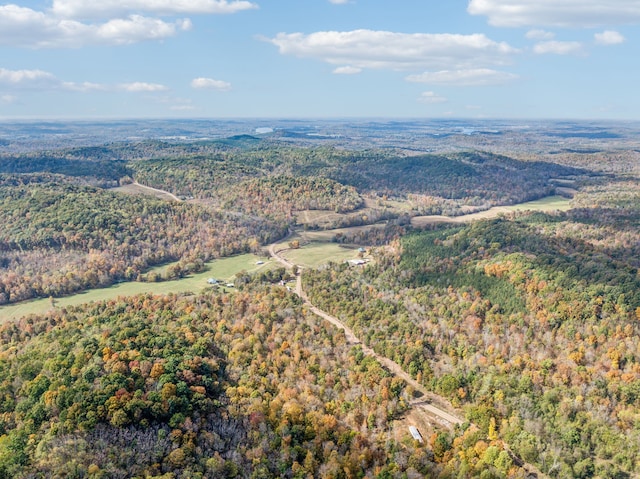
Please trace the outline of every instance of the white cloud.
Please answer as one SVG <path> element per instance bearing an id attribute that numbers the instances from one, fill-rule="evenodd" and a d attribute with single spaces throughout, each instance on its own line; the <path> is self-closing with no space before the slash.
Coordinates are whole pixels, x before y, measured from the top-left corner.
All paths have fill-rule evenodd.
<path id="1" fill-rule="evenodd" d="M 191 87 L 195 89 L 206 89 L 222 91 L 227 91 L 231 90 L 232 85 L 228 82 L 209 78 L 200 77 L 192 80 L 191 83 Z"/>
<path id="2" fill-rule="evenodd" d="M 433 84 L 440 84 L 452 86 L 479 86 L 503 84 L 518 78 L 518 76 L 514 74 L 506 72 L 489 69 L 470 69 L 466 70 L 445 70 L 434 72 L 426 72 L 419 74 L 406 76 L 406 80 L 412 82 L 419 82 Z"/>
<path id="3" fill-rule="evenodd" d="M 230 14 L 245 10 L 257 8 L 256 4 L 248 1 L 240 0 L 231 1 L 225 0 L 54 0 L 52 10 L 57 16 L 67 18 L 106 18 L 137 13 L 149 13 L 155 15 L 209 14 Z"/>
<path id="4" fill-rule="evenodd" d="M 62 89 L 73 91 L 86 93 L 87 92 L 103 91 L 107 91 L 110 89 L 107 85 L 88 82 L 79 83 L 69 82 L 62 82 L 60 85 Z"/>
<path id="5" fill-rule="evenodd" d="M 539 54 L 555 54 L 560 55 L 579 54 L 583 54 L 583 45 L 579 42 L 546 41 L 548 42 L 541 42 L 535 45 L 533 49 L 534 53 Z"/>
<path id="6" fill-rule="evenodd" d="M 158 92 L 167 91 L 169 88 L 163 85 L 154 83 L 138 82 L 133 82 L 131 83 L 124 83 L 119 85 L 119 89 L 128 92 L 138 93 L 139 92 Z"/>
<path id="7" fill-rule="evenodd" d="M 86 24 L 78 21 L 58 18 L 34 10 L 13 5 L 0 6 L 0 45 L 19 47 L 44 48 L 75 48 L 90 44 L 105 45 L 118 45 L 129 44 L 147 40 L 159 40 L 173 36 L 180 30 L 187 30 L 191 28 L 191 22 L 187 20 L 180 20 L 170 23 L 154 18 L 132 15 L 125 19 L 115 19 L 99 24 Z"/>
<path id="8" fill-rule="evenodd" d="M 625 39 L 623 35 L 616 31 L 607 30 L 601 33 L 594 34 L 594 38 L 596 43 L 602 45 L 612 45 L 624 43 Z"/>
<path id="9" fill-rule="evenodd" d="M 47 72 L 40 70 L 14 70 L 0 69 L 0 81 L 12 84 L 17 84 L 36 80 L 37 81 L 44 79 L 50 80 L 54 76 Z"/>
<path id="10" fill-rule="evenodd" d="M 555 36 L 554 32 L 550 32 L 543 30 L 538 29 L 534 29 L 529 31 L 525 35 L 527 39 L 540 40 L 549 40 L 553 39 Z"/>
<path id="11" fill-rule="evenodd" d="M 303 58 L 316 58 L 331 64 L 343 65 L 347 64 L 357 68 L 406 70 L 419 68 L 438 69 L 459 69 L 478 68 L 488 65 L 501 65 L 509 63 L 510 57 L 519 51 L 503 42 L 496 42 L 481 34 L 462 35 L 458 34 L 427 34 L 421 33 L 409 34 L 384 31 L 356 30 L 347 32 L 325 31 L 310 34 L 296 33 L 278 33 L 275 38 L 266 40 L 277 46 L 282 55 L 292 55 Z"/>
<path id="12" fill-rule="evenodd" d="M 40 70 L 9 70 L 0 68 L 0 85 L 4 85 L 16 88 L 49 88 L 59 86 L 60 82 L 53 74 Z"/>
<path id="13" fill-rule="evenodd" d="M 424 91 L 419 98 L 419 101 L 425 103 L 432 104 L 443 103 L 447 101 L 448 100 L 444 97 L 437 95 L 435 92 L 431 91 Z"/>
<path id="14" fill-rule="evenodd" d="M 350 75 L 357 74 L 363 71 L 361 70 L 363 69 L 359 68 L 350 66 L 341 66 L 343 67 L 338 67 L 333 70 L 334 75 L 335 74 L 341 74 Z"/>
<path id="15" fill-rule="evenodd" d="M 6 104 L 10 104 L 15 102 L 17 101 L 17 97 L 13 95 L 3 95 L 1 96 L 0 97 L 0 103 Z"/>
<path id="16" fill-rule="evenodd" d="M 636 0 L 494 0 L 470 0 L 467 10 L 470 14 L 487 16 L 490 25 L 506 27 L 543 26 L 570 27 L 593 27 L 601 25 L 630 24 L 640 24 L 640 1 Z"/>
<path id="17" fill-rule="evenodd" d="M 17 90 L 30 90 L 28 89 L 67 91 L 83 93 L 94 92 L 111 92 L 120 91 L 136 93 L 145 92 L 159 92 L 169 90 L 166 86 L 154 83 L 137 82 L 125 83 L 113 85 L 85 82 L 78 83 L 74 82 L 62 81 L 53 74 L 42 70 L 11 70 L 0 68 L 0 85 Z"/>
<path id="18" fill-rule="evenodd" d="M 345 4 L 349 3 L 350 0 L 328 0 L 333 4 Z"/>
<path id="19" fill-rule="evenodd" d="M 176 30 L 189 30 L 192 25 L 188 19 L 180 20 L 170 24 L 158 19 L 144 17 L 137 15 L 133 15 L 126 19 L 115 19 L 99 26 L 96 32 L 96 43 L 104 43 L 114 45 L 128 44 L 135 43 L 146 40 L 159 40 L 176 35 Z"/>

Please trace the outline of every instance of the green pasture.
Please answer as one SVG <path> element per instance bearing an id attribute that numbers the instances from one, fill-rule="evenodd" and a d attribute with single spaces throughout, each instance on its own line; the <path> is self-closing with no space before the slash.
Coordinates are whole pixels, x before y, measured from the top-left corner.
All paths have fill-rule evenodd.
<path id="1" fill-rule="evenodd" d="M 205 271 L 176 280 L 151 283 L 143 282 L 124 282 L 105 288 L 89 290 L 65 297 L 55 299 L 55 307 L 63 307 L 111 299 L 145 293 L 162 294 L 192 292 L 196 293 L 209 286 L 206 279 L 214 278 L 225 283 L 232 282 L 235 277 L 236 273 L 243 271 L 252 272 L 267 268 L 277 267 L 277 263 L 269 259 L 262 258 L 252 254 L 245 254 L 207 262 Z M 22 317 L 31 314 L 41 314 L 49 311 L 52 307 L 50 299 L 44 298 L 0 307 L 0 323 Z M 165 265 L 160 267 L 153 268 L 151 271 L 161 272 L 171 265 Z M 257 265 L 257 261 L 264 261 L 263 265 Z"/>
<path id="2" fill-rule="evenodd" d="M 282 257 L 295 264 L 305 267 L 314 268 L 326 264 L 331 261 L 336 262 L 342 262 L 359 257 L 357 249 L 343 247 L 335 243 L 312 242 L 303 246 L 298 249 L 292 249 L 284 251 L 280 253 Z"/>
<path id="3" fill-rule="evenodd" d="M 506 207 L 510 211 L 524 211 L 528 210 L 535 211 L 566 211 L 571 209 L 571 200 L 562 196 L 557 195 L 553 196 L 549 196 L 536 200 Z"/>

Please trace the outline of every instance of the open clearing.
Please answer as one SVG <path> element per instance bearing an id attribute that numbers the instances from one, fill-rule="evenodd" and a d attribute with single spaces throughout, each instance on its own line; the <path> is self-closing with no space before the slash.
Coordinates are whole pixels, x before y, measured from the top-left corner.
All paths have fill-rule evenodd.
<path id="1" fill-rule="evenodd" d="M 297 213 L 297 223 L 305 225 L 316 225 L 320 227 L 325 227 L 331 224 L 336 223 L 343 219 L 347 215 L 342 213 L 336 213 L 335 211 L 327 210 L 303 210 Z"/>
<path id="2" fill-rule="evenodd" d="M 313 242 L 302 246 L 298 249 L 288 249 L 280 253 L 284 258 L 292 263 L 305 267 L 314 268 L 332 261 L 337 262 L 342 262 L 359 257 L 357 249 L 349 247 L 344 247 L 334 243 L 329 243 Z M 286 246 L 283 244 L 279 249 L 280 250 Z"/>
<path id="3" fill-rule="evenodd" d="M 130 296 L 143 293 L 165 294 L 191 292 L 196 293 L 208 287 L 207 279 L 212 277 L 225 282 L 232 282 L 238 272 L 244 271 L 253 272 L 263 269 L 268 269 L 278 266 L 274 261 L 250 254 L 236 256 L 207 262 L 205 271 L 176 280 L 152 283 L 144 282 L 126 282 L 117 284 L 110 287 L 90 290 L 65 297 L 55 299 L 56 308 L 77 305 L 94 301 L 108 300 L 122 296 Z M 0 323 L 22 317 L 31 314 L 42 314 L 52 309 L 51 303 L 48 298 L 44 298 L 0 307 Z M 170 265 L 165 265 L 154 268 L 150 271 L 160 272 Z M 263 265 L 257 265 L 257 261 L 264 261 Z"/>
<path id="4" fill-rule="evenodd" d="M 179 201 L 181 200 L 171 193 L 165 191 L 142 185 L 137 182 L 114 188 L 111 190 L 118 192 L 133 195 L 141 195 L 152 196 L 162 200 L 169 201 Z"/>
<path id="5" fill-rule="evenodd" d="M 550 196 L 536 200 L 515 205 L 503 207 L 510 211 L 565 211 L 571 209 L 571 199 L 562 196 L 557 195 L 553 196 Z"/>
<path id="6" fill-rule="evenodd" d="M 495 218 L 503 214 L 520 211 L 539 211 L 543 212 L 558 211 L 566 211 L 571 209 L 571 200 L 561 196 L 551 196 L 540 199 L 515 205 L 494 207 L 485 211 L 454 217 L 438 215 L 424 216 L 417 216 L 410 219 L 413 226 L 419 227 L 435 223 L 464 223 L 478 220 Z"/>

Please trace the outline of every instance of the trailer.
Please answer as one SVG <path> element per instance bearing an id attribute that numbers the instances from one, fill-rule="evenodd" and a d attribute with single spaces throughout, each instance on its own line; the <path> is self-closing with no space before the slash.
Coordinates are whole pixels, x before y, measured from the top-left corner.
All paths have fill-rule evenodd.
<path id="1" fill-rule="evenodd" d="M 414 426 L 409 426 L 409 430 L 414 440 L 419 441 L 417 442 L 422 443 L 424 442 L 422 437 L 418 429 Z"/>

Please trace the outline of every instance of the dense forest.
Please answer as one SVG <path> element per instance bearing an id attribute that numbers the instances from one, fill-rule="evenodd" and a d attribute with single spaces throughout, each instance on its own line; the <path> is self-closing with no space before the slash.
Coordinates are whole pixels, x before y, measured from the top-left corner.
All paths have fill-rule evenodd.
<path id="1" fill-rule="evenodd" d="M 268 181 L 299 181 L 323 181 L 321 187 L 311 191 L 317 196 L 309 205 L 316 209 L 334 209 L 331 181 L 351 188 L 339 193 L 351 195 L 342 202 L 342 209 L 349 212 L 362 204 L 352 196 L 356 191 L 362 194 L 406 199 L 411 194 L 418 214 L 460 214 L 471 209 L 485 209 L 497 204 L 511 204 L 547 196 L 556 190 L 550 179 L 560 176 L 586 174 L 586 170 L 537 161 L 520 161 L 503 156 L 480 152 L 436 155 L 401 156 L 381 151 L 349 151 L 326 148 L 296 148 L 269 145 L 223 151 L 206 155 L 200 154 L 145 160 L 131 163 L 135 178 L 144 184 L 168 190 L 181 196 L 212 199 L 222 204 L 230 197 L 235 199 L 238 189 L 248 184 L 254 188 Z M 259 195 L 252 195 L 247 198 L 257 207 L 269 212 L 269 202 Z M 288 200 L 294 210 L 304 208 L 300 201 Z M 286 201 L 286 195 L 278 195 L 281 201 Z"/>
<path id="2" fill-rule="evenodd" d="M 340 265 L 303 273 L 305 287 L 315 305 L 345 320 L 374 350 L 394 360 L 420 381 L 465 409 L 467 420 L 505 440 L 517 455 L 553 477 L 631 477 L 640 471 L 640 432 L 638 424 L 640 401 L 640 351 L 637 339 L 640 329 L 640 278 L 637 253 L 640 245 L 640 183 L 628 179 L 622 183 L 594 186 L 576 196 L 576 210 L 550 215 L 538 213 L 410 234 L 386 249 L 380 249 L 375 263 L 362 270 Z M 465 458 L 455 458 L 453 468 L 469 467 Z"/>
<path id="3" fill-rule="evenodd" d="M 5 477 L 106 477 L 218 478 L 335 477 L 415 477 L 437 473 L 438 467 L 432 455 L 412 443 L 400 444 L 387 437 L 388 422 L 407 408 L 403 383 L 344 343 L 344 336 L 321 325 L 318 319 L 305 313 L 296 297 L 281 288 L 252 284 L 236 295 L 205 294 L 196 298 L 142 296 L 49 313 L 46 317 L 28 318 L 0 329 L 0 476 Z"/>
<path id="4" fill-rule="evenodd" d="M 170 273 L 175 277 L 197 270 L 209 259 L 242 252 L 257 251 L 260 246 L 284 235 L 287 225 L 258 217 L 242 216 L 183 203 L 166 202 L 151 197 L 123 195 L 100 189 L 61 181 L 54 177 L 0 175 L 0 221 L 4 226 L 0 231 L 0 304 L 38 297 L 59 296 L 85 289 L 108 285 L 120 280 L 137 280 L 151 266 L 171 261 L 181 261 Z"/>
<path id="5" fill-rule="evenodd" d="M 554 186 L 548 180 L 562 176 L 587 174 L 588 170 L 573 167 L 581 162 L 563 159 L 563 163 L 533 159 L 522 161 L 507 156 L 477 151 L 446 154 L 405 155 L 383 150 L 347 150 L 328 147 L 296 147 L 272 140 L 262 140 L 246 134 L 221 140 L 181 143 L 151 141 L 112 144 L 101 146 L 26 153 L 18 155 L 0 154 L 0 173 L 25 173 L 46 172 L 97 179 L 107 182 L 131 175 L 144 184 L 167 190 L 181 196 L 201 198 L 224 198 L 239 182 L 273 176 L 286 176 L 296 178 L 323 178 L 356 188 L 361 193 L 402 197 L 412 194 L 458 200 L 466 205 L 483 207 L 520 202 L 548 195 Z"/>

